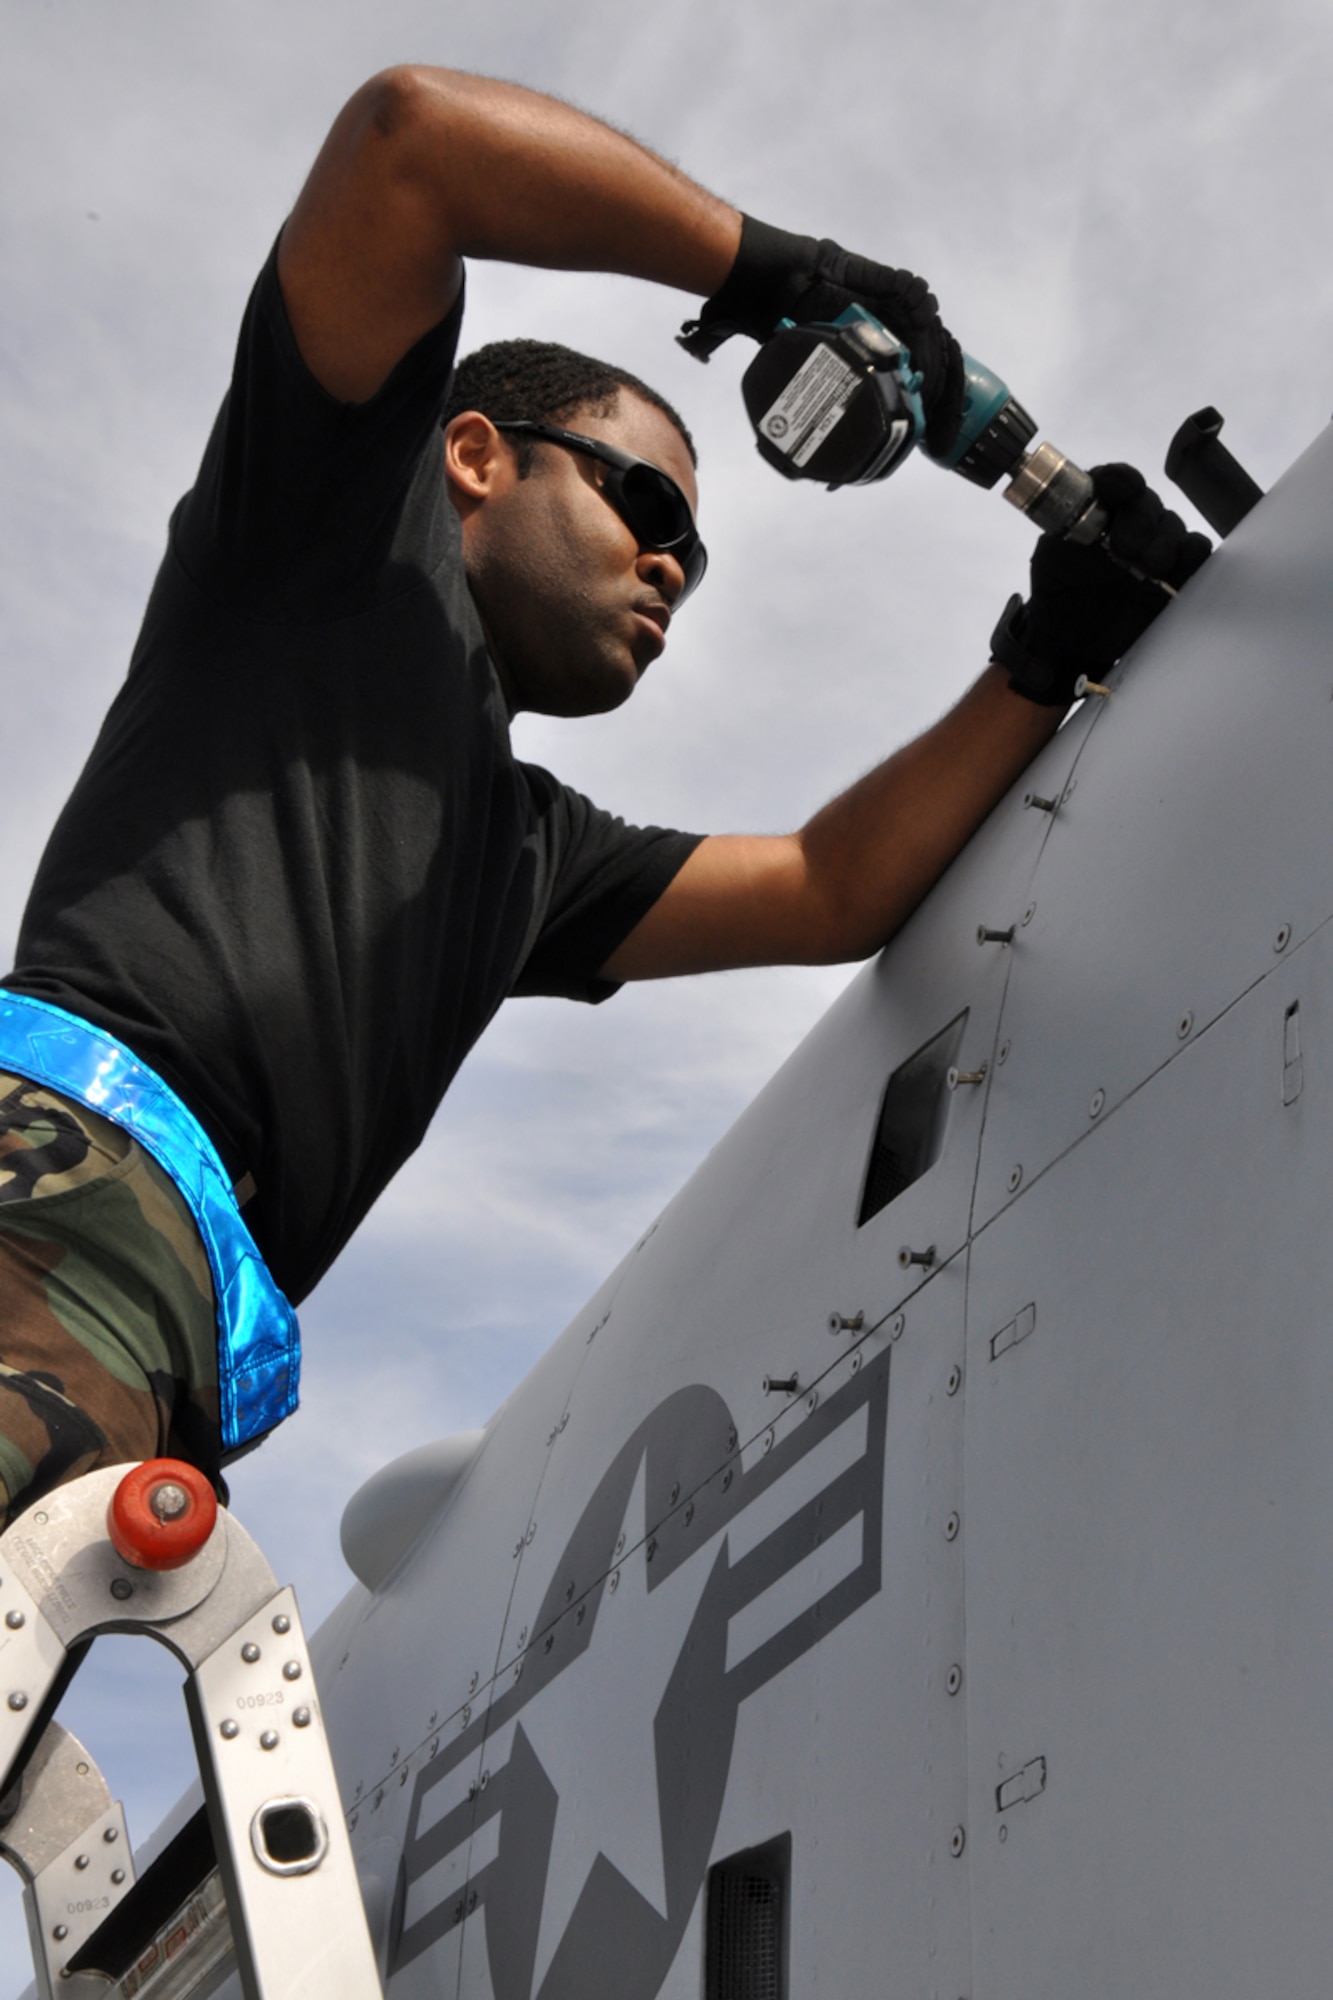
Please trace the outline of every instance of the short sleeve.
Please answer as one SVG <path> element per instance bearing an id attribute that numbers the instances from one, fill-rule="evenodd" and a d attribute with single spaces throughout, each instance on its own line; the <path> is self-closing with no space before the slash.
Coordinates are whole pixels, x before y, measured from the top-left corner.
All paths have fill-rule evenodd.
<path id="1" fill-rule="evenodd" d="M 600 977 L 601 967 L 662 894 L 704 836 L 655 827 L 637 827 L 601 809 L 538 766 L 519 765 L 536 805 L 539 886 L 531 941 L 511 991 L 518 996 L 545 995 L 598 1003 L 618 991 L 617 984 Z"/>
<path id="2" fill-rule="evenodd" d="M 281 293 L 275 244 L 251 294 L 240 329 L 232 381 L 207 445 L 198 478 L 173 520 L 173 545 L 186 571 L 204 590 L 225 596 L 234 610 L 259 619 L 304 622 L 348 615 L 410 590 L 443 558 L 447 547 L 447 500 L 439 457 L 439 428 L 461 327 L 462 300 L 402 358 L 375 396 L 363 403 L 341 404 L 314 379 L 300 354 Z"/>

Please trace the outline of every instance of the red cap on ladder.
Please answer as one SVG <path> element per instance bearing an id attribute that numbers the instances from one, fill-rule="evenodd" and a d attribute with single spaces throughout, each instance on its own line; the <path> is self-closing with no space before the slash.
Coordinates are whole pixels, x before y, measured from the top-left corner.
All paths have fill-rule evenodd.
<path id="1" fill-rule="evenodd" d="M 192 1465 L 171 1459 L 153 1459 L 134 1468 L 119 1482 L 107 1510 L 107 1533 L 120 1557 L 135 1567 L 157 1571 L 173 1570 L 190 1561 L 210 1538 L 217 1516 L 217 1499 L 209 1480 Z"/>

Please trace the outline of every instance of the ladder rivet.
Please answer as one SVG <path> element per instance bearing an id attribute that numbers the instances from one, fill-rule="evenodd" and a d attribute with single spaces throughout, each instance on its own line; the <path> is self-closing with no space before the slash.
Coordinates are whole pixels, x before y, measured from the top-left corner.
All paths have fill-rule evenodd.
<path id="1" fill-rule="evenodd" d="M 6 1626 L 12 1630 L 22 1629 L 25 1623 L 25 1618 L 23 1612 L 16 1609 L 9 1612 L 6 1617 Z"/>
<path id="2" fill-rule="evenodd" d="M 261 1652 L 259 1646 L 253 1642 L 248 1642 L 241 1648 L 241 1658 L 245 1663 L 250 1664 L 258 1662 L 261 1656 Z"/>
<path id="3" fill-rule="evenodd" d="M 225 1740 L 233 1740 L 240 1734 L 239 1725 L 234 1719 L 227 1719 L 220 1726 L 220 1733 Z"/>
<path id="4" fill-rule="evenodd" d="M 118 1829 L 114 1827 L 108 1827 L 104 1829 L 103 1838 L 104 1842 L 108 1844 L 114 1844 L 118 1836 Z"/>
<path id="5" fill-rule="evenodd" d="M 178 1519 L 189 1509 L 190 1497 L 183 1487 L 173 1482 L 166 1482 L 156 1487 L 150 1496 L 149 1507 L 159 1521 L 170 1522 Z"/>
<path id="6" fill-rule="evenodd" d="M 134 1593 L 134 1586 L 128 1579 L 121 1577 L 112 1578 L 110 1586 L 110 1594 L 118 1601 L 124 1602 L 130 1599 Z"/>
<path id="7" fill-rule="evenodd" d="M 86 1854 L 80 1854 L 76 1859 L 75 1864 L 76 1870 L 82 1871 L 87 1869 L 90 1857 Z"/>
<path id="8" fill-rule="evenodd" d="M 282 1671 L 284 1679 L 290 1682 L 300 1678 L 302 1670 L 300 1662 L 292 1659 L 284 1664 Z"/>
<path id="9" fill-rule="evenodd" d="M 279 1635 L 286 1635 L 291 1630 L 291 1620 L 286 1614 L 280 1614 L 272 1620 L 272 1629 Z"/>
<path id="10" fill-rule="evenodd" d="M 19 1712 L 27 1707 L 29 1698 L 25 1692 L 15 1691 L 8 1697 L 8 1706 L 12 1711 Z"/>
<path id="11" fill-rule="evenodd" d="M 117 1868 L 112 1871 L 111 1880 L 114 1885 L 119 1886 L 125 1882 L 126 1878 L 126 1870 L 122 1868 Z"/>
<path id="12" fill-rule="evenodd" d="M 266 1730 L 261 1734 L 260 1741 L 261 1746 L 265 1751 L 270 1751 L 276 1748 L 279 1742 L 278 1732 L 271 1730 Z"/>
<path id="13" fill-rule="evenodd" d="M 295 1710 L 293 1716 L 293 1725 L 298 1728 L 305 1728 L 309 1726 L 311 1721 L 311 1712 L 309 1708 L 303 1706 Z"/>
<path id="14" fill-rule="evenodd" d="M 62 1923 L 55 1926 L 52 1936 L 58 1943 L 63 1941 L 69 1936 L 69 1930 L 68 1926 Z"/>

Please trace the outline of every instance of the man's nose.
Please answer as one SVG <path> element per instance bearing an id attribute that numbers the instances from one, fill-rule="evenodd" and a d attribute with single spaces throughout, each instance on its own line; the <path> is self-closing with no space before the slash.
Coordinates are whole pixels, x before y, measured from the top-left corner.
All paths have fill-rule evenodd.
<path id="1" fill-rule="evenodd" d="M 658 590 L 670 609 L 677 604 L 685 588 L 685 575 L 680 561 L 670 551 L 640 551 L 636 564 L 636 572 L 642 580 Z"/>

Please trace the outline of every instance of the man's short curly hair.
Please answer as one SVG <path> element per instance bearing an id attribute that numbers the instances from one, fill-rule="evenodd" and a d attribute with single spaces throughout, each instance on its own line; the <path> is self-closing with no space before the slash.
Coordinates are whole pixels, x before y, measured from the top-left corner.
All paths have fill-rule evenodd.
<path id="1" fill-rule="evenodd" d="M 582 410 L 610 417 L 621 389 L 631 392 L 661 411 L 679 431 L 694 465 L 698 455 L 684 420 L 662 396 L 627 371 L 556 344 L 529 339 L 514 339 L 489 343 L 470 354 L 457 365 L 441 420 L 442 427 L 464 411 L 476 409 L 494 422 L 524 420 L 565 425 Z M 515 439 L 521 476 L 530 469 L 534 447 L 533 440 Z"/>

